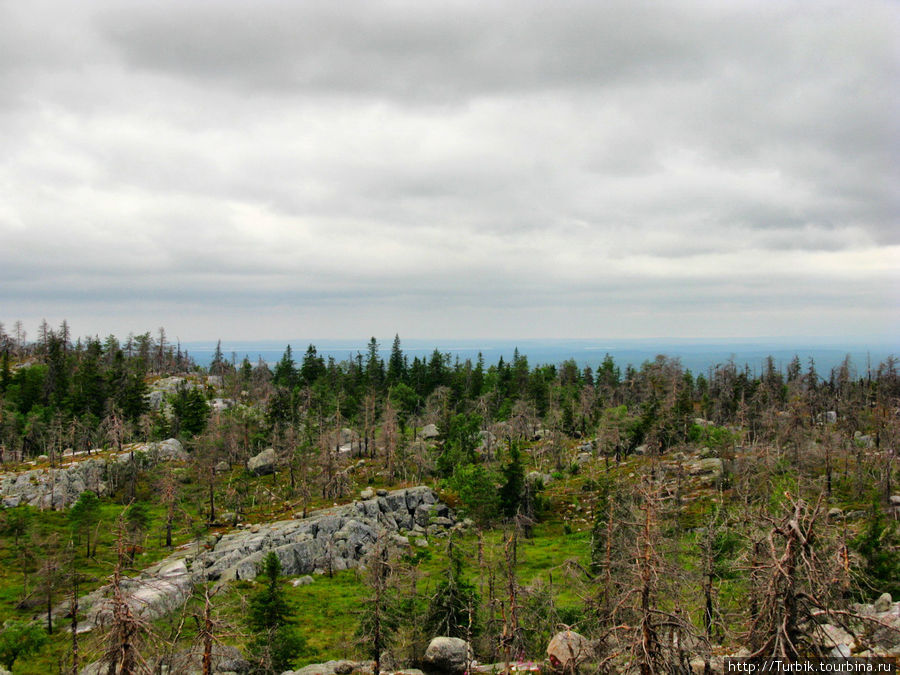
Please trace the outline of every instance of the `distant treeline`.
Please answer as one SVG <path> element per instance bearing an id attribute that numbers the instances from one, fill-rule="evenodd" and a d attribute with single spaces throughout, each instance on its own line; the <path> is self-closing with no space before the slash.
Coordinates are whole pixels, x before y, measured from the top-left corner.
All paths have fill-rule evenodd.
<path id="1" fill-rule="evenodd" d="M 571 359 L 558 364 L 530 364 L 526 355 L 515 352 L 512 358 L 487 365 L 483 357 L 461 360 L 436 350 L 428 357 L 407 357 L 398 335 L 386 353 L 373 337 L 364 352 L 341 362 L 319 355 L 313 344 L 297 359 L 289 345 L 272 369 L 264 361 L 231 363 L 218 347 L 207 370 L 200 368 L 160 330 L 129 336 L 122 342 L 114 336 L 73 339 L 65 320 L 56 330 L 43 323 L 35 340 L 28 341 L 18 321 L 11 335 L 0 325 L 0 449 L 26 457 L 60 447 L 86 447 L 104 443 L 110 424 L 126 425 L 130 435 L 144 438 L 201 432 L 208 410 L 198 410 L 198 392 L 208 398 L 223 396 L 265 412 L 256 432 L 247 436 L 262 445 L 274 429 L 303 420 L 323 430 L 336 422 L 357 427 L 374 427 L 388 404 L 403 428 L 433 420 L 446 431 L 457 414 L 477 416 L 483 425 L 498 420 L 519 420 L 573 437 L 591 435 L 617 415 L 626 420 L 616 424 L 616 446 L 625 453 L 644 443 L 664 448 L 690 439 L 698 416 L 721 426 L 738 425 L 749 431 L 749 441 L 771 437 L 787 414 L 806 427 L 830 410 L 851 431 L 863 426 L 866 411 L 900 397 L 899 361 L 893 357 L 860 373 L 848 356 L 840 366 L 820 375 L 812 358 L 805 364 L 796 356 L 783 372 L 770 356 L 760 375 L 729 361 L 696 376 L 677 360 L 661 355 L 637 367 L 620 368 L 609 354 L 595 367 L 580 367 Z M 170 396 L 167 410 L 151 409 L 147 394 L 154 379 L 172 375 L 211 375 L 214 385 L 186 388 Z"/>

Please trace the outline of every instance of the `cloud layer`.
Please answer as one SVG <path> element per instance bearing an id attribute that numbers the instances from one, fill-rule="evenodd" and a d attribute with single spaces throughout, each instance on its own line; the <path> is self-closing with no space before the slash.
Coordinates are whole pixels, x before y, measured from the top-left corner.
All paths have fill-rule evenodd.
<path id="1" fill-rule="evenodd" d="M 899 10 L 893 2 L 814 3 L 372 2 L 346 3 L 215 0 L 185 3 L 59 2 L 0 5 L 0 203 L 0 321 L 68 318 L 77 332 L 124 332 L 164 325 L 184 338 L 401 335 L 428 337 L 526 337 L 776 335 L 887 335 L 900 329 L 900 173 Z"/>

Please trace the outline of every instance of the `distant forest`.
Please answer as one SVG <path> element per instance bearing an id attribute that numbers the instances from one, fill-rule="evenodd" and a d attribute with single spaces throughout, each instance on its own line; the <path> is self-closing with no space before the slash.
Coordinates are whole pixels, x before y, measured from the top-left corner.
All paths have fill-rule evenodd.
<path id="1" fill-rule="evenodd" d="M 803 364 L 797 356 L 782 372 L 769 357 L 762 373 L 754 376 L 748 366 L 729 361 L 698 375 L 682 368 L 678 360 L 661 355 L 636 367 L 621 368 L 609 355 L 594 367 L 579 368 L 573 359 L 557 364 L 531 364 L 524 353 L 487 365 L 483 358 L 459 360 L 435 349 L 428 359 L 405 355 L 398 335 L 387 352 L 373 337 L 362 354 L 340 362 L 321 357 L 313 344 L 299 357 L 288 347 L 274 368 L 261 361 L 232 363 L 217 349 L 207 370 L 199 367 L 160 329 L 155 333 L 129 334 L 123 342 L 114 336 L 73 338 L 65 321 L 55 330 L 43 322 L 34 341 L 28 341 L 19 321 L 10 335 L 0 323 L 0 447 L 5 458 L 27 458 L 68 447 L 84 449 L 103 444 L 111 427 L 121 431 L 123 442 L 132 438 L 153 439 L 203 432 L 210 411 L 207 399 L 224 390 L 231 403 L 254 401 L 265 411 L 245 433 L 247 453 L 272 443 L 272 432 L 300 421 L 311 422 L 306 429 L 324 432 L 337 424 L 357 428 L 365 442 L 374 441 L 375 428 L 388 413 L 402 429 L 429 421 L 448 431 L 457 414 L 481 426 L 505 420 L 525 434 L 541 427 L 574 439 L 592 434 L 614 408 L 620 417 L 612 431 L 606 424 L 606 452 L 627 454 L 642 446 L 658 452 L 694 439 L 699 432 L 694 418 L 742 428 L 744 443 L 783 443 L 794 430 L 811 426 L 830 413 L 849 434 L 873 425 L 876 447 L 888 416 L 886 407 L 900 396 L 899 360 L 893 356 L 861 373 L 849 357 L 828 373 L 819 373 L 812 359 Z M 149 383 L 163 376 L 192 373 L 213 376 L 220 387 L 183 387 L 175 392 L 168 412 L 150 406 Z"/>

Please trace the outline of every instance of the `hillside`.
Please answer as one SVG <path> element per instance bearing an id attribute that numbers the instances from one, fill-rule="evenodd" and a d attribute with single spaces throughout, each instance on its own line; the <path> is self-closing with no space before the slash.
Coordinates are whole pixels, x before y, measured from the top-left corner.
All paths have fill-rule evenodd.
<path id="1" fill-rule="evenodd" d="M 289 347 L 277 365 L 231 364 L 219 353 L 202 369 L 170 345 L 149 336 L 75 342 L 50 330 L 43 343 L 4 345 L 0 387 L 1 500 L 0 661 L 18 673 L 43 673 L 112 659 L 135 672 L 167 662 L 189 670 L 179 653 L 217 643 L 216 661 L 272 673 L 326 661 L 379 659 L 379 668 L 421 667 L 432 636 L 466 638 L 479 662 L 544 661 L 551 637 L 566 626 L 591 640 L 590 664 L 615 672 L 659 672 L 732 654 L 791 657 L 838 654 L 898 656 L 900 607 L 884 594 L 900 597 L 900 546 L 896 451 L 900 419 L 900 383 L 894 358 L 859 374 L 849 359 L 825 377 L 796 360 L 783 372 L 771 365 L 758 377 L 733 362 L 696 376 L 665 355 L 623 372 L 609 356 L 592 368 L 569 363 L 532 366 L 518 353 L 511 362 L 455 361 L 435 350 L 428 360 L 407 358 L 398 337 L 385 359 L 373 339 L 364 355 L 341 363 L 319 357 L 312 345 L 297 364 Z M 266 597 L 268 616 L 282 617 L 266 632 L 258 621 Z M 263 576 L 268 551 L 277 553 L 279 572 Z"/>

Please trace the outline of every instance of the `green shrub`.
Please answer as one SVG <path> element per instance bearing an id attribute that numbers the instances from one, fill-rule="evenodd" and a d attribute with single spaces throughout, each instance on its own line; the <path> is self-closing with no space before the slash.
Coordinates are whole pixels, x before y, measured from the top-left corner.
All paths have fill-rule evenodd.
<path id="1" fill-rule="evenodd" d="M 42 627 L 29 622 L 11 620 L 5 622 L 0 633 L 0 664 L 11 670 L 15 662 L 20 657 L 27 656 L 35 653 L 41 649 L 47 641 L 47 636 Z"/>

